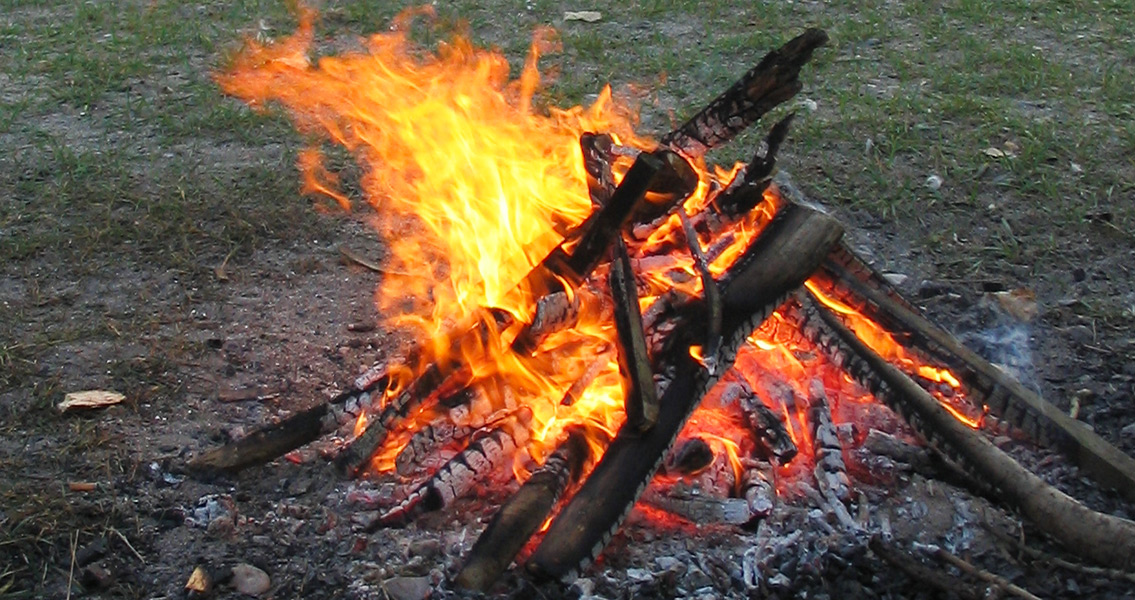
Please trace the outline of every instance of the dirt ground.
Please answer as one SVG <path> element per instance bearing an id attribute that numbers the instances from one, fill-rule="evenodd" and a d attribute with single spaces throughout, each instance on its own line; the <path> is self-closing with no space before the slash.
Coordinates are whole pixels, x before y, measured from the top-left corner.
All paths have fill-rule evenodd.
<path id="1" fill-rule="evenodd" d="M 188 85 L 208 86 L 207 72 L 217 55 L 201 49 L 180 66 L 144 76 L 123 75 L 126 92 L 86 104 L 49 96 L 34 79 L 51 73 L 0 74 L 0 96 L 8 106 L 44 104 L 31 134 L 18 115 L 0 129 L 0 192 L 7 206 L 0 215 L 0 517 L 0 598 L 182 598 L 194 567 L 203 566 L 221 582 L 210 597 L 241 597 L 229 575 L 236 564 L 251 564 L 270 575 L 269 598 L 415 597 L 383 585 L 435 583 L 453 568 L 489 513 L 480 501 L 403 530 L 360 533 L 361 509 L 347 497 L 353 488 L 313 451 L 212 482 L 187 477 L 178 470 L 185 458 L 334 395 L 366 366 L 404 351 L 410 341 L 376 328 L 373 296 L 380 275 L 341 259 L 340 246 L 380 259 L 383 249 L 361 215 L 324 215 L 295 193 L 293 162 L 298 141 L 278 121 L 237 120 L 228 133 L 178 138 L 169 123 L 122 129 L 109 117 L 127 109 L 131 96 L 174 112 Z M 864 184 L 862 140 L 826 142 L 813 138 L 785 148 L 781 163 L 804 193 L 827 204 L 849 226 L 851 242 L 883 271 L 905 276 L 899 286 L 932 318 L 1121 448 L 1135 455 L 1135 328 L 1135 239 L 1128 228 L 1135 185 L 1130 155 L 1095 156 L 1091 174 L 1106 172 L 1114 183 L 1075 219 L 1043 205 L 1039 191 L 1022 191 L 996 161 L 956 193 L 948 185 L 928 203 L 898 209 L 847 201 Z M 584 585 L 537 588 L 511 577 L 502 592 L 522 597 L 629 596 L 630 569 L 661 571 L 657 556 L 702 553 L 725 563 L 754 539 L 741 531 L 654 531 L 635 521 Z M 1099 574 L 1057 569 L 1004 550 L 978 531 L 976 562 L 1045 597 L 1135 598 L 1132 584 Z M 960 494 L 1004 524 L 1017 519 L 1001 506 L 960 491 L 926 473 L 912 473 L 890 486 L 865 488 L 871 499 L 899 516 L 910 505 L 930 506 L 926 527 L 895 528 L 900 541 L 935 542 Z M 813 597 L 947 597 L 872 557 L 851 567 L 833 568 L 795 591 Z M 1133 506 L 1083 479 L 1057 459 L 1023 449 L 1023 459 L 1088 502 L 1121 516 L 1135 517 Z M 68 391 L 119 390 L 127 400 L 110 408 L 61 414 L 54 408 Z M 1035 316 L 1000 304 L 997 293 L 1018 290 L 1035 297 Z M 898 162 L 908 189 L 922 189 L 928 165 Z M 645 598 L 695 593 L 678 584 L 637 588 Z M 728 572 L 704 585 L 719 595 L 746 596 L 729 582 Z M 830 126 L 838 117 L 818 89 L 805 92 L 822 104 L 816 119 Z M 21 5 L 19 24 L 53 18 Z M 241 110 L 234 101 L 210 115 L 219 120 Z M 854 588 L 839 587 L 838 573 L 858 574 Z M 1030 535 L 1028 543 L 1057 554 L 1059 549 Z M 839 43 L 833 53 L 851 59 L 852 45 Z M 649 125 L 664 122 L 665 109 L 643 119 Z M 244 136 L 268 136 L 272 143 L 249 143 Z"/>

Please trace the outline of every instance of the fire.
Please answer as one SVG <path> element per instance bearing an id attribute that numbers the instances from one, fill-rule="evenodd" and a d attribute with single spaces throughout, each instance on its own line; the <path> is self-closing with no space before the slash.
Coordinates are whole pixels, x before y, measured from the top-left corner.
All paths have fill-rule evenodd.
<path id="1" fill-rule="evenodd" d="M 215 77 L 223 90 L 259 109 L 280 106 L 311 144 L 297 155 L 305 192 L 326 198 L 346 211 L 356 203 L 325 164 L 324 146 L 341 145 L 358 164 L 363 198 L 374 214 L 370 221 L 388 247 L 383 280 L 376 294 L 376 307 L 388 327 L 408 329 L 424 346 L 412 361 L 394 371 L 382 402 L 388 402 L 429 365 L 453 360 L 469 367 L 470 375 L 449 393 L 472 394 L 460 418 L 436 405 L 420 406 L 390 437 L 371 463 L 377 471 L 390 472 L 417 432 L 447 418 L 464 428 L 520 427 L 526 450 L 512 464 L 517 479 L 528 477 L 527 456 L 540 465 L 571 426 L 587 428 L 592 459 L 599 456 L 625 419 L 613 324 L 595 288 L 566 286 L 581 313 L 575 326 L 545 339 L 532 357 L 509 349 L 522 324 L 532 317 L 535 300 L 520 282 L 593 210 L 579 140 L 584 132 L 610 133 L 629 153 L 653 150 L 656 142 L 635 133 L 635 114 L 605 87 L 591 107 L 537 109 L 534 100 L 541 78 L 537 65 L 541 52 L 555 47 L 550 33 L 538 32 L 519 78 L 510 78 L 507 60 L 501 54 L 478 48 L 458 33 L 431 52 L 416 47 L 407 36 L 412 19 L 433 17 L 431 8 L 403 12 L 389 32 L 370 36 L 360 51 L 313 59 L 315 12 L 300 7 L 298 31 L 276 42 L 248 41 L 229 68 Z M 794 402 L 764 392 L 773 409 L 782 414 L 807 463 L 812 444 L 802 384 L 818 376 L 828 382 L 847 377 L 820 371 L 797 356 L 807 350 L 776 330 L 779 314 L 750 341 L 737 363 L 742 372 L 773 373 L 799 399 Z M 771 188 L 762 203 L 720 240 L 686 240 L 679 215 L 672 215 L 644 240 L 631 245 L 632 259 L 646 266 L 650 248 L 715 245 L 707 266 L 714 276 L 723 273 L 769 222 L 781 201 Z M 702 296 L 702 283 L 691 253 L 675 252 L 650 268 L 639 268 L 643 310 L 669 291 Z M 810 283 L 809 289 L 852 322 L 857 333 L 886 358 L 956 391 L 961 385 L 950 372 L 913 361 L 887 333 Z M 720 414 L 698 412 L 690 423 L 712 423 L 705 433 L 728 457 L 738 483 L 742 475 L 741 455 L 750 451 L 752 433 Z M 698 186 L 680 209 L 693 216 L 706 209 L 712 191 L 734 179 L 742 165 L 711 171 L 698 161 Z M 622 155 L 612 168 L 618 180 L 632 161 Z M 568 401 L 564 393 L 583 378 L 590 382 Z M 363 414 L 353 429 L 357 436 L 368 423 Z M 700 346 L 689 351 L 701 362 Z M 482 336 L 460 336 L 480 328 Z"/>

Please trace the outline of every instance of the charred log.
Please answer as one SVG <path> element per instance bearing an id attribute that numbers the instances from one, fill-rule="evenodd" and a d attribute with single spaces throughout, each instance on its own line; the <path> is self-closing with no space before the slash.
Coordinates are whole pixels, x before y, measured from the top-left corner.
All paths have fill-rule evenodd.
<path id="1" fill-rule="evenodd" d="M 702 157 L 710 150 L 727 142 L 758 120 L 772 108 L 794 96 L 803 86 L 798 79 L 800 69 L 811 57 L 814 50 L 827 42 L 828 36 L 823 30 L 809 29 L 780 48 L 767 54 L 760 63 L 702 110 L 679 128 L 663 137 L 660 143 L 690 157 Z"/>
<path id="2" fill-rule="evenodd" d="M 913 310 L 893 292 L 887 293 L 886 288 L 869 284 L 882 278 L 876 275 L 863 279 L 863 271 L 872 272 L 863 261 L 852 262 L 846 249 L 836 253 L 825 262 L 823 272 L 835 287 L 848 296 L 863 299 L 858 308 L 871 318 L 925 351 L 952 370 L 974 394 L 974 403 L 987 405 L 991 413 L 1019 428 L 1039 443 L 1063 453 L 1100 483 L 1135 499 L 1135 460 L 1053 405 L 1026 388 L 1007 374 L 958 342 L 955 338 Z M 852 271 L 848 264 L 858 265 L 858 271 Z"/>
<path id="3" fill-rule="evenodd" d="M 737 215 L 746 213 L 756 207 L 763 199 L 764 192 L 769 186 L 775 173 L 776 155 L 788 132 L 795 113 L 790 113 L 787 117 L 776 123 L 765 140 L 765 149 L 763 153 L 758 152 L 733 180 L 713 201 L 724 215 Z"/>
<path id="4" fill-rule="evenodd" d="M 813 380 L 809 392 L 809 410 L 813 436 L 814 474 L 821 491 L 826 497 L 831 496 L 844 503 L 850 502 L 851 494 L 850 483 L 842 453 L 842 444 L 839 439 L 832 418 L 823 384 L 818 380 Z"/>
<path id="5" fill-rule="evenodd" d="M 1039 528 L 1060 542 L 1070 551 L 1105 566 L 1128 569 L 1135 565 L 1135 522 L 1092 510 L 1050 485 L 1022 466 L 978 432 L 959 421 L 939 404 L 937 400 L 908 376 L 872 351 L 834 315 L 823 309 L 811 296 L 801 295 L 804 332 L 836 363 L 897 412 L 935 449 L 996 489 L 1005 501 L 1017 507 Z"/>
<path id="6" fill-rule="evenodd" d="M 720 374 L 706 369 L 689 354 L 690 341 L 676 346 L 672 356 L 675 376 L 661 400 L 658 424 L 646 433 L 621 430 L 590 476 L 553 523 L 528 564 L 528 568 L 539 576 L 561 578 L 593 561 L 617 529 L 657 469 L 681 427 Z M 783 295 L 801 284 L 812 272 L 842 234 L 842 228 L 833 218 L 803 207 L 789 204 L 785 206 L 762 234 L 738 260 L 721 281 L 727 339 L 715 357 L 722 370 L 732 364 L 737 350 L 751 332 L 781 303 Z M 675 335 L 688 340 L 698 338 L 701 325 L 689 320 Z"/>
<path id="7" fill-rule="evenodd" d="M 455 579 L 456 584 L 464 589 L 486 592 L 508 566 L 527 541 L 546 520 L 562 493 L 577 480 L 590 454 L 585 432 L 574 428 L 548 459 L 499 510 L 474 544 L 461 570 Z"/>

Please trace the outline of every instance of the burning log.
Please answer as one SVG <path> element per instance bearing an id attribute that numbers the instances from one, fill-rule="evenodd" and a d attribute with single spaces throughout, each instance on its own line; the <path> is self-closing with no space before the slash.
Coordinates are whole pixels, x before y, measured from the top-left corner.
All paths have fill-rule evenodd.
<path id="1" fill-rule="evenodd" d="M 1135 564 L 1135 522 L 1092 510 L 1048 484 L 1015 461 L 978 432 L 956 419 L 928 392 L 869 348 L 833 314 L 820 307 L 812 296 L 800 295 L 802 318 L 801 328 L 831 359 L 902 416 L 938 452 L 959 464 L 997 490 L 1006 501 L 1016 506 L 1036 525 L 1071 551 L 1106 566 L 1129 569 Z"/>
<path id="2" fill-rule="evenodd" d="M 763 198 L 763 194 L 771 182 L 775 172 L 776 156 L 780 146 L 786 137 L 795 113 L 791 113 L 773 126 L 765 141 L 766 150 L 763 154 L 758 152 L 734 179 L 713 201 L 724 215 L 733 215 L 743 214 L 753 209 Z"/>
<path id="3" fill-rule="evenodd" d="M 661 144 L 690 157 L 703 157 L 709 150 L 726 143 L 774 107 L 795 95 L 803 87 L 798 78 L 800 69 L 811 57 L 813 51 L 827 42 L 828 36 L 823 30 L 809 29 L 780 48 L 767 54 L 762 61 L 705 108 L 680 127 L 662 138 Z"/>
<path id="4" fill-rule="evenodd" d="M 658 418 L 659 405 L 644 333 L 635 279 L 625 244 L 621 238 L 615 242 L 614 256 L 609 275 L 609 285 L 614 303 L 614 313 L 617 336 L 617 355 L 622 376 L 627 426 L 639 431 L 645 431 L 653 427 Z"/>
<path id="5" fill-rule="evenodd" d="M 570 431 L 567 437 L 548 458 L 542 467 L 538 469 L 500 509 L 472 547 L 463 567 L 454 582 L 463 589 L 485 592 L 508 566 L 527 541 L 546 520 L 562 493 L 577 480 L 590 454 L 585 432 L 578 428 Z"/>
<path id="6" fill-rule="evenodd" d="M 719 377 L 721 373 L 706 369 L 689 354 L 690 341 L 676 346 L 672 357 L 675 375 L 662 398 L 658 423 L 646 433 L 621 430 L 591 474 L 553 523 L 528 563 L 528 568 L 539 576 L 561 578 L 592 561 L 610 539 L 661 463 L 666 450 L 703 396 Z M 786 203 L 758 238 L 721 279 L 724 327 L 729 336 L 716 355 L 716 364 L 723 369 L 732 364 L 736 351 L 748 336 L 780 303 L 784 295 L 802 283 L 812 272 L 842 234 L 842 227 L 832 218 L 801 206 Z M 696 339 L 702 326 L 690 319 L 674 335 L 686 340 Z"/>
<path id="7" fill-rule="evenodd" d="M 1007 374 L 958 342 L 955 338 L 916 312 L 869 267 L 845 248 L 825 260 L 823 274 L 846 297 L 861 299 L 863 312 L 890 330 L 905 336 L 958 374 L 966 387 L 976 392 L 974 400 L 977 405 L 986 404 L 994 415 L 1019 428 L 1039 443 L 1060 451 L 1102 484 L 1118 491 L 1135 500 L 1135 460 L 1056 407 L 1026 388 Z"/>
<path id="8" fill-rule="evenodd" d="M 375 526 L 385 526 L 405 523 L 418 514 L 443 508 L 467 493 L 477 481 L 489 475 L 511 459 L 515 450 L 523 447 L 528 435 L 527 425 L 532 416 L 530 409 L 522 408 L 515 418 L 493 429 L 483 436 L 473 440 L 463 451 L 449 461 L 431 477 L 416 488 L 406 499 L 380 516 Z"/>
<path id="9" fill-rule="evenodd" d="M 731 370 L 725 376 L 732 387 L 733 393 L 737 394 L 737 400 L 751 429 L 756 435 L 759 453 L 763 459 L 770 459 L 781 465 L 787 464 L 796 456 L 798 449 L 788 432 L 781 417 L 766 405 L 743 376 Z"/>

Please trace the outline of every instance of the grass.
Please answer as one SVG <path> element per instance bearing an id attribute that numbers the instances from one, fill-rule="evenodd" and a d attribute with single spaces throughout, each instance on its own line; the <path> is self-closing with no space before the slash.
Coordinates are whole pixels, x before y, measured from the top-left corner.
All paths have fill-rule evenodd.
<path id="1" fill-rule="evenodd" d="M 911 244 L 930 255 L 943 277 L 1021 277 L 1017 268 L 1052 270 L 1069 266 L 1069 245 L 1080 262 L 1130 245 L 1135 220 L 1135 110 L 1135 24 L 1127 1 L 1084 1 L 747 3 L 644 0 L 596 1 L 586 6 L 604 14 L 599 23 L 563 22 L 562 12 L 580 7 L 547 0 L 516 2 L 459 0 L 439 7 L 439 23 L 466 21 L 477 42 L 498 47 L 519 68 L 535 26 L 554 25 L 563 49 L 543 62 L 559 73 L 544 93 L 547 103 L 583 103 L 606 82 L 640 89 L 644 122 L 655 135 L 696 110 L 770 50 L 807 26 L 827 28 L 833 42 L 804 70 L 804 93 L 817 109 L 802 111 L 781 160 L 808 193 L 867 222 L 888 221 Z M 176 313 L 203 295 L 223 295 L 212 268 L 228 258 L 237 265 L 261 249 L 300 246 L 331 235 L 332 226 L 298 195 L 293 166 L 299 139 L 281 117 L 252 112 L 220 94 L 209 77 L 246 35 L 276 36 L 294 26 L 284 2 L 5 0 L 0 27 L 0 295 L 0 395 L 20 400 L 5 406 L 5 435 L 21 437 L 57 424 L 49 408 L 60 392 L 57 378 L 41 374 L 44 358 L 68 344 L 143 339 L 147 356 L 117 359 L 106 366 L 105 380 L 148 400 L 174 399 L 181 388 L 170 372 L 201 349 L 176 337 L 187 317 L 112 309 L 81 326 L 57 322 L 69 310 L 66 290 L 137 266 L 173 273 L 169 298 L 141 298 Z M 0 493 L 2 507 L 21 506 L 19 522 L 0 525 L 27 555 L 58 558 L 66 547 L 67 525 L 50 516 L 61 507 L 40 485 Z M 384 29 L 403 4 L 339 0 L 322 6 L 321 33 L 342 39 Z M 66 432 L 71 442 L 62 454 L 88 471 L 121 449 L 95 426 Z M 711 158 L 722 164 L 749 157 L 763 133 L 754 130 Z M 32 563 L 0 565 L 0 595 L 27 593 L 12 577 L 31 577 Z M 1093 309 L 1110 322 L 1134 321 L 1129 307 L 1103 304 Z M 944 180 L 938 191 L 924 185 L 931 174 Z"/>

